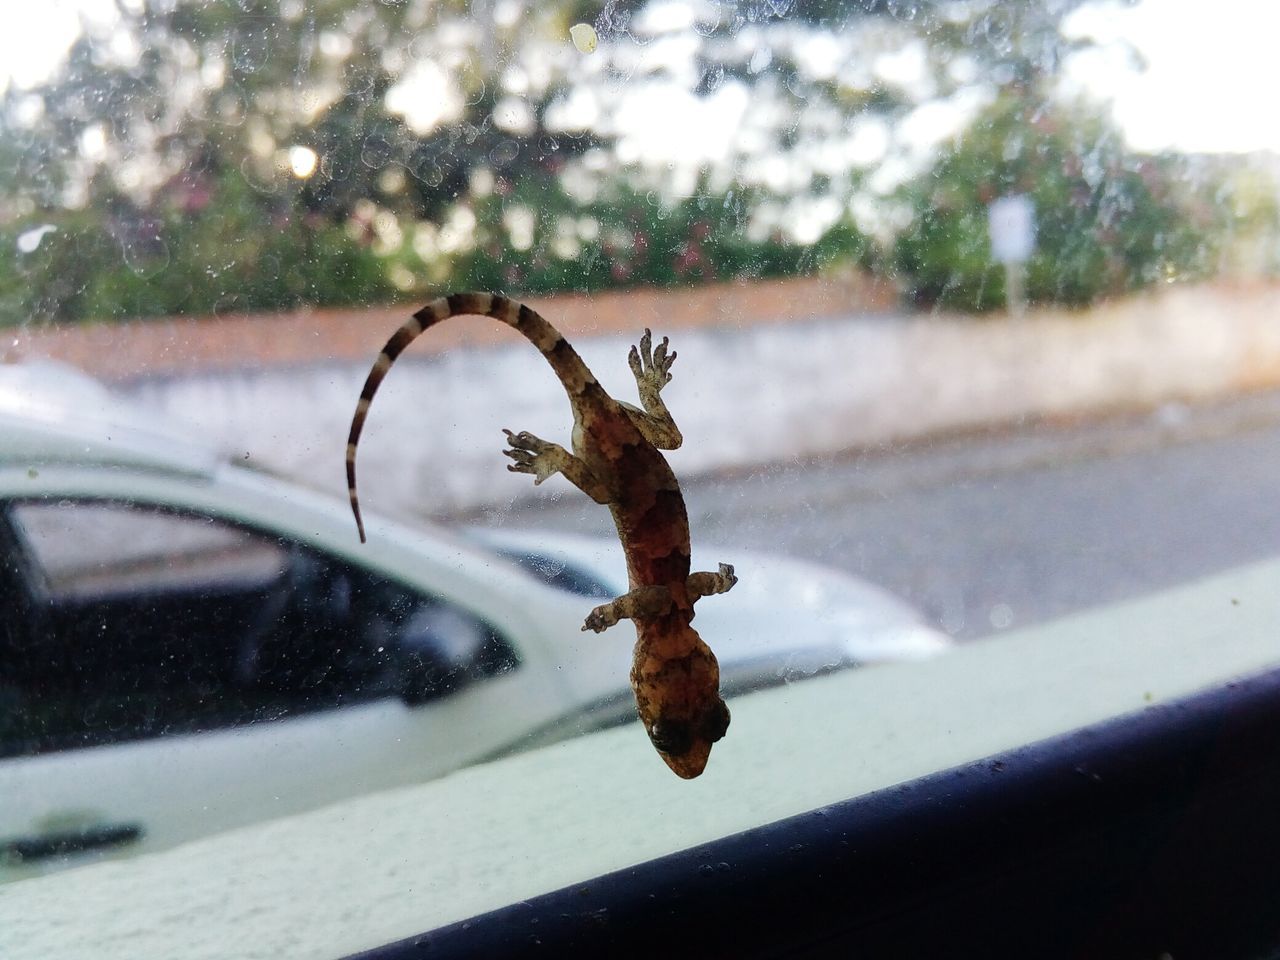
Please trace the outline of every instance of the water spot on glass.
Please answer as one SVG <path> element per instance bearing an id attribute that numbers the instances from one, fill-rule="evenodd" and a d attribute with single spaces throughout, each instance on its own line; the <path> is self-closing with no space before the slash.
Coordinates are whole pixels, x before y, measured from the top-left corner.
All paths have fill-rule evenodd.
<path id="1" fill-rule="evenodd" d="M 465 101 L 467 105 L 474 106 L 480 104 L 486 95 L 487 89 L 486 82 L 482 79 L 476 79 L 476 86 L 465 94 Z"/>
<path id="2" fill-rule="evenodd" d="M 234 87 L 229 87 L 220 92 L 214 101 L 208 115 L 214 122 L 227 126 L 238 126 L 244 123 L 248 112 L 247 102 L 242 92 Z"/>
<path id="3" fill-rule="evenodd" d="M 408 169 L 410 173 L 416 179 L 429 186 L 439 186 L 444 180 L 444 171 L 434 160 L 423 160 L 416 163 Z"/>
<path id="4" fill-rule="evenodd" d="M 259 275 L 279 280 L 280 278 L 281 270 L 279 258 L 273 255 L 267 255 L 257 262 L 256 267 L 256 271 Z"/>
<path id="5" fill-rule="evenodd" d="M 705 72 L 699 85 L 699 92 L 705 95 L 713 92 L 720 88 L 723 84 L 725 79 L 725 69 L 723 65 L 716 65 Z"/>
<path id="6" fill-rule="evenodd" d="M 720 28 L 724 20 L 724 15 L 721 3 L 715 2 L 706 5 L 702 12 L 694 21 L 693 28 L 696 33 L 704 37 L 710 37 Z"/>
<path id="7" fill-rule="evenodd" d="M 245 72 L 254 72 L 262 68 L 268 62 L 275 39 L 275 27 L 269 24 L 255 24 L 249 23 L 232 38 L 232 62 L 236 69 Z"/>
<path id="8" fill-rule="evenodd" d="M 215 317 L 233 315 L 243 311 L 239 310 L 240 304 L 240 296 L 237 294 L 227 294 L 218 298 L 215 302 L 213 308 L 213 313 Z"/>
<path id="9" fill-rule="evenodd" d="M 1002 603 L 998 603 L 993 606 L 989 612 L 989 619 L 992 626 L 997 629 L 1004 629 L 1008 627 L 1013 623 L 1014 617 L 1012 609 L 1009 605 Z"/>
<path id="10" fill-rule="evenodd" d="M 133 238 L 121 242 L 122 257 L 126 265 L 135 275 L 145 279 L 153 278 L 168 268 L 171 258 L 169 247 L 163 239 L 157 235 L 152 235 Z"/>
<path id="11" fill-rule="evenodd" d="M 18 251 L 24 254 L 33 253 L 38 249 L 45 235 L 56 231 L 56 227 L 51 224 L 44 224 L 25 231 L 17 237 L 16 244 Z"/>
<path id="12" fill-rule="evenodd" d="M 627 34 L 631 18 L 631 14 L 628 10 L 620 9 L 618 5 L 610 0 L 595 21 L 595 26 L 598 31 L 608 36 L 615 36 L 620 37 Z"/>
<path id="13" fill-rule="evenodd" d="M 559 149 L 560 145 L 558 140 L 554 136 L 544 135 L 539 139 L 539 147 L 545 153 L 555 152 Z"/>
<path id="14" fill-rule="evenodd" d="M 1013 29 L 1012 15 L 998 7 L 989 13 L 979 18 L 972 23 L 968 32 L 970 41 L 990 44 L 998 50 L 1008 50 Z"/>
<path id="15" fill-rule="evenodd" d="M 919 12 L 919 4 L 914 0 L 889 0 L 887 7 L 889 14 L 898 20 L 909 21 L 915 19 Z"/>
<path id="16" fill-rule="evenodd" d="M 500 167 L 508 165 L 515 161 L 519 153 L 519 144 L 513 140 L 503 140 L 489 152 L 489 158 L 495 165 Z"/>
<path id="17" fill-rule="evenodd" d="M 433 53 L 432 40 L 432 36 L 428 31 L 415 36 L 410 42 L 408 46 L 408 51 L 410 59 L 416 61 L 431 59 L 431 54 Z"/>
<path id="18" fill-rule="evenodd" d="M 257 192 L 265 194 L 275 194 L 278 190 L 278 184 L 272 179 L 261 174 L 253 161 L 253 157 L 245 157 L 239 166 L 240 172 L 245 182 Z"/>
<path id="19" fill-rule="evenodd" d="M 625 38 L 635 45 L 643 47 L 648 45 L 656 38 L 642 33 L 637 33 L 628 28 L 619 32 L 619 36 Z"/>
<path id="20" fill-rule="evenodd" d="M 362 98 L 374 90 L 374 77 L 372 73 L 357 63 L 346 63 L 342 69 L 343 83 L 349 97 Z"/>
<path id="21" fill-rule="evenodd" d="M 320 159 L 319 167 L 322 175 L 331 180 L 345 180 L 351 173 L 352 163 L 349 156 L 331 151 L 325 153 Z"/>
<path id="22" fill-rule="evenodd" d="M 380 169 L 390 160 L 393 152 L 392 146 L 384 137 L 374 135 L 366 137 L 362 145 L 360 159 L 363 164 L 372 169 Z"/>
<path id="23" fill-rule="evenodd" d="M 954 635 L 963 630 L 966 622 L 966 617 L 963 604 L 958 601 L 946 603 L 939 617 L 939 623 L 943 630 L 950 634 Z"/>
<path id="24" fill-rule="evenodd" d="M 548 577 L 556 577 L 563 573 L 565 569 L 565 564 L 556 558 L 539 556 L 531 559 L 531 563 L 539 572 Z"/>
<path id="25" fill-rule="evenodd" d="M 595 51 L 598 45 L 598 37 L 596 31 L 590 24 L 578 23 L 572 26 L 569 31 L 572 42 L 575 47 L 580 53 L 589 54 Z"/>

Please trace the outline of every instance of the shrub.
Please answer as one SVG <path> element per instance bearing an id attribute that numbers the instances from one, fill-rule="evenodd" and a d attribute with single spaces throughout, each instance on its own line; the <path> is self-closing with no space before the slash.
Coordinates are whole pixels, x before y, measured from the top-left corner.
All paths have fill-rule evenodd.
<path id="1" fill-rule="evenodd" d="M 1185 175 L 1178 158 L 1139 156 L 1126 150 L 1116 129 L 1085 106 L 1063 107 L 1007 92 L 979 117 L 960 138 L 942 151 L 933 169 L 904 188 L 900 195 L 913 212 L 912 224 L 897 237 L 892 261 L 910 300 L 919 305 L 982 311 L 1005 305 L 1004 269 L 990 260 L 986 206 L 998 196 L 1019 192 L 1030 197 L 1036 206 L 1037 247 L 1027 267 L 1026 291 L 1029 301 L 1081 305 L 1165 280 L 1198 278 L 1209 273 L 1216 258 L 1213 215 L 1179 193 L 1185 189 Z"/>

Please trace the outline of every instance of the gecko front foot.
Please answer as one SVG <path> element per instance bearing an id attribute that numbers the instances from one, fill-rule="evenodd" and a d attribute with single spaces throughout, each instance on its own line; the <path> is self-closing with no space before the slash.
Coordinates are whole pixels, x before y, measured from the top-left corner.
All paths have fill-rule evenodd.
<path id="1" fill-rule="evenodd" d="M 557 444 L 542 440 L 527 432 L 514 433 L 510 430 L 504 428 L 504 433 L 511 448 L 502 452 L 515 462 L 506 468 L 512 472 L 522 472 L 534 475 L 536 486 L 562 469 L 563 462 L 570 454 Z"/>
<path id="2" fill-rule="evenodd" d="M 514 433 L 510 430 L 504 429 L 510 448 L 502 451 L 515 462 L 508 465 L 508 471 L 529 473 L 534 476 L 535 486 L 557 473 L 561 473 L 572 483 L 598 503 L 605 504 L 612 502 L 612 491 L 609 486 L 594 475 L 584 462 L 558 444 L 540 439 L 527 432 Z"/>
<path id="3" fill-rule="evenodd" d="M 643 411 L 626 404 L 622 405 L 640 432 L 658 449 L 678 449 L 682 443 L 682 436 L 659 393 L 672 378 L 670 369 L 677 355 L 674 351 L 668 352 L 669 341 L 665 336 L 656 348 L 653 348 L 651 331 L 646 327 L 638 347 L 632 345 L 627 360 L 636 380 Z"/>
<path id="4" fill-rule="evenodd" d="M 642 399 L 650 392 L 654 398 L 672 378 L 670 368 L 678 355 L 672 350 L 668 355 L 669 341 L 665 336 L 656 348 L 652 348 L 652 333 L 647 327 L 641 338 L 639 347 L 632 346 L 628 356 L 628 362 L 639 387 Z"/>

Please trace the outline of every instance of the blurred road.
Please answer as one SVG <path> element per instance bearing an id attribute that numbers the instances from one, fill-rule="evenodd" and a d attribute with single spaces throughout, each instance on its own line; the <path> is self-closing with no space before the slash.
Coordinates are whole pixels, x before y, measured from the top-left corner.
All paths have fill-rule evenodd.
<path id="1" fill-rule="evenodd" d="M 1198 409 L 1170 404 L 1153 413 L 1079 425 L 1037 426 L 995 434 L 872 451 L 806 464 L 782 464 L 746 473 L 685 482 L 694 537 L 703 542 L 773 549 L 831 564 L 886 587 L 924 612 L 930 620 L 959 639 L 973 638 L 1165 587 L 1280 552 L 1280 394 L 1263 394 Z M 553 503 L 520 505 L 500 517 L 505 524 L 611 535 L 609 514 L 572 490 Z"/>

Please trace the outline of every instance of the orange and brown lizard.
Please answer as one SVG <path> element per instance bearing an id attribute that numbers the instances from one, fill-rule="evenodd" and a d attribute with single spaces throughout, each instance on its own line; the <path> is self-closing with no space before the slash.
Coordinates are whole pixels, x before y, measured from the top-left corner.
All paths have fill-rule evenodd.
<path id="1" fill-rule="evenodd" d="M 527 434 L 505 430 L 511 471 L 533 474 L 537 485 L 558 472 L 594 500 L 610 507 L 626 558 L 630 592 L 589 612 L 582 629 L 600 632 L 626 618 L 633 622 L 638 632 L 630 677 L 640 717 L 658 754 L 679 777 L 694 778 L 704 770 L 712 745 L 724 736 L 731 717 L 719 691 L 719 668 L 714 654 L 691 625 L 694 603 L 703 596 L 726 592 L 737 582 L 731 565 L 721 564 L 718 572 L 690 573 L 690 544 L 687 511 L 676 479 L 660 450 L 678 448 L 683 439 L 660 395 L 676 356 L 665 337 L 655 349 L 648 329 L 627 359 L 636 379 L 643 409 L 614 400 L 599 384 L 576 351 L 548 321 L 526 305 L 489 293 L 460 293 L 428 303 L 392 335 L 376 359 L 361 392 L 351 426 L 346 455 L 348 490 L 362 543 L 365 538 L 356 492 L 355 463 L 357 445 L 373 396 L 395 359 L 421 333 L 451 316 L 480 315 L 499 320 L 520 332 L 543 354 L 566 389 L 573 413 L 572 450 Z"/>

